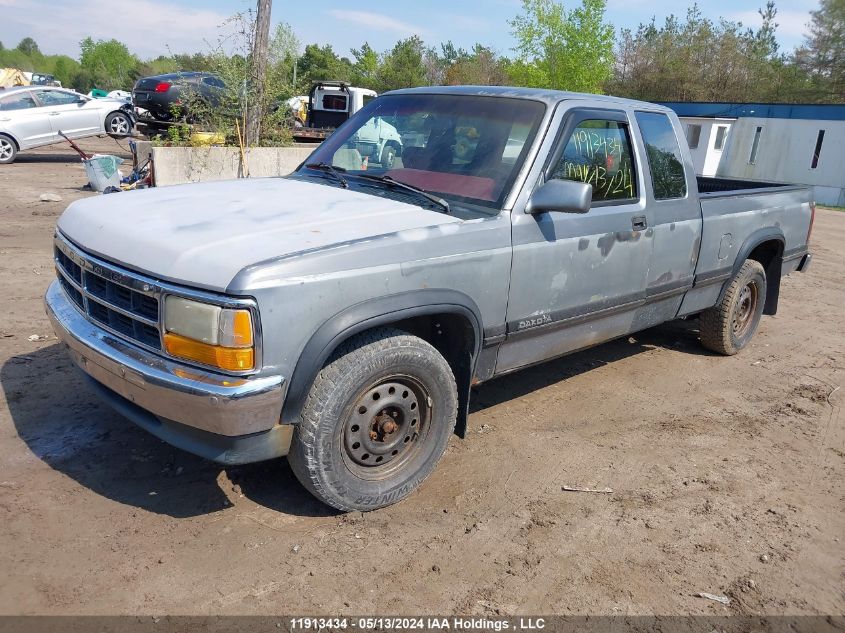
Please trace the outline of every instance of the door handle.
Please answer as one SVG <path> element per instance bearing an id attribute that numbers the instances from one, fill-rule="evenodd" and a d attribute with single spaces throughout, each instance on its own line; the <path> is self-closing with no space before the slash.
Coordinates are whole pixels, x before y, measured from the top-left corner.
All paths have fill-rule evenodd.
<path id="1" fill-rule="evenodd" d="M 646 216 L 634 216 L 631 221 L 632 223 L 632 229 L 635 231 L 641 231 L 647 229 L 647 221 Z"/>
<path id="2" fill-rule="evenodd" d="M 57 112 L 50 112 L 49 115 L 52 116 L 57 116 L 61 113 Z"/>

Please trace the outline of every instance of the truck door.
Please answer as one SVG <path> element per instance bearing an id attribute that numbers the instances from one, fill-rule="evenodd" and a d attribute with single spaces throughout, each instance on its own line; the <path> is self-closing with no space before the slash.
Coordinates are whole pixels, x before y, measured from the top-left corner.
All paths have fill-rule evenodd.
<path id="1" fill-rule="evenodd" d="M 636 111 L 635 117 L 640 134 L 634 141 L 642 144 L 640 151 L 647 159 L 648 169 L 643 169 L 649 215 L 649 225 L 653 232 L 653 249 L 646 288 L 646 295 L 650 308 L 644 327 L 661 323 L 675 318 L 686 291 L 692 287 L 694 273 L 698 257 L 702 228 L 701 208 L 696 194 L 695 173 L 689 152 L 683 153 L 679 138 L 680 129 L 673 126 L 673 120 L 664 112 Z"/>
<path id="2" fill-rule="evenodd" d="M 652 241 L 645 210 L 645 198 L 641 190 L 637 155 L 632 144 L 631 125 L 625 112 L 605 109 L 575 109 L 569 113 L 538 185 L 551 178 L 580 180 L 593 185 L 592 207 L 587 214 L 545 213 L 533 216 L 517 208 L 512 213 L 513 260 L 507 317 L 506 339 L 499 351 L 496 372 L 503 372 L 582 348 L 638 329 L 637 310 L 643 305 L 651 255 Z"/>

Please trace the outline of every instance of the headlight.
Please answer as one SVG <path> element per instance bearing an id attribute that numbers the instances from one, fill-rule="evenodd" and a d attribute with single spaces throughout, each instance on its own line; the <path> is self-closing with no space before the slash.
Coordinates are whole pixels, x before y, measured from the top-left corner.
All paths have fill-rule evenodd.
<path id="1" fill-rule="evenodd" d="M 241 371 L 253 369 L 255 360 L 254 347 L 254 328 L 250 311 L 243 309 L 231 309 L 187 299 L 169 294 L 165 299 L 164 314 L 164 341 L 165 351 L 172 356 L 190 360 L 231 371 Z"/>

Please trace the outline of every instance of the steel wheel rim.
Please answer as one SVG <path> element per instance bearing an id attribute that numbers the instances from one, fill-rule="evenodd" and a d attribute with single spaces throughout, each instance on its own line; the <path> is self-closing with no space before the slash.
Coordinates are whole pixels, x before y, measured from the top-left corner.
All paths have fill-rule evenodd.
<path id="1" fill-rule="evenodd" d="M 753 282 L 748 282 L 740 291 L 732 322 L 732 328 L 735 336 L 740 337 L 744 336 L 750 328 L 756 312 L 758 297 L 757 285 Z"/>
<path id="2" fill-rule="evenodd" d="M 10 158 L 13 152 L 13 148 L 12 143 L 4 139 L 0 139 L 0 159 L 6 159 Z"/>
<path id="3" fill-rule="evenodd" d="M 363 390 L 355 400 L 344 422 L 341 440 L 344 460 L 352 472 L 364 479 L 385 479 L 399 470 L 419 453 L 429 433 L 431 416 L 430 397 L 424 386 L 411 376 L 391 376 Z"/>

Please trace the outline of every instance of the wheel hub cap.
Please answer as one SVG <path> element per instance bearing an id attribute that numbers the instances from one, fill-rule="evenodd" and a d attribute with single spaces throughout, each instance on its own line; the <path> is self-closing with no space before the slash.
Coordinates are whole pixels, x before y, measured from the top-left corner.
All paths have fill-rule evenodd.
<path id="1" fill-rule="evenodd" d="M 757 296 L 756 286 L 750 282 L 741 289 L 737 302 L 737 306 L 732 323 L 732 327 L 735 334 L 739 336 L 743 335 L 750 326 L 753 320 L 753 316 L 756 310 Z"/>
<path id="2" fill-rule="evenodd" d="M 403 457 L 416 445 L 420 435 L 423 417 L 420 400 L 415 390 L 410 386 L 398 381 L 388 381 L 369 389 L 358 399 L 344 429 L 344 445 L 348 456 L 357 464 L 367 467 L 375 467 L 382 466 Z"/>

